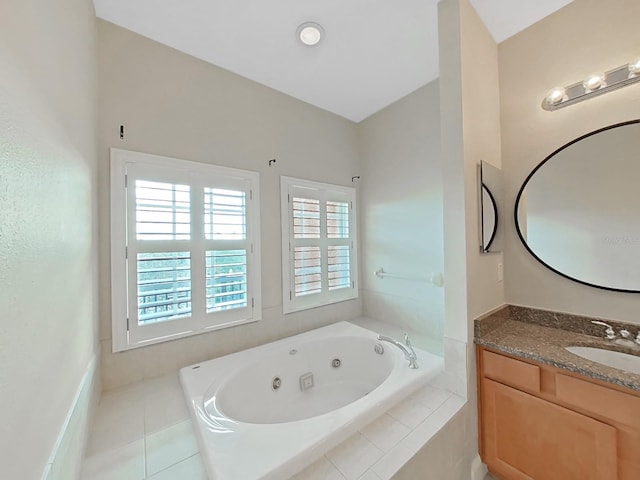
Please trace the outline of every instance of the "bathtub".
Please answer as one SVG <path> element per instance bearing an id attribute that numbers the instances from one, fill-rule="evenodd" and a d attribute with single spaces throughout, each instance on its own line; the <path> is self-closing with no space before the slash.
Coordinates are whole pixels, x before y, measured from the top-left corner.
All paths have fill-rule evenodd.
<path id="1" fill-rule="evenodd" d="M 184 368 L 180 372 L 180 378 L 194 424 L 202 458 L 210 480 L 285 480 L 317 459 L 441 372 L 444 367 L 442 358 L 416 348 L 419 369 L 410 369 L 400 349 L 388 343 L 378 341 L 376 333 L 347 322 L 342 322 Z"/>

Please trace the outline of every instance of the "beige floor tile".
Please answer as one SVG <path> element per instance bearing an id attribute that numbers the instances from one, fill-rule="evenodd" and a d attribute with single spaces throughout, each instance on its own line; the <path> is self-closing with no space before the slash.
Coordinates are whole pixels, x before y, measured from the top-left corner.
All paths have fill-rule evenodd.
<path id="1" fill-rule="evenodd" d="M 138 385 L 109 392 L 103 395 L 97 408 L 87 447 L 87 455 L 112 450 L 144 438 L 144 396 L 142 387 Z"/>
<path id="2" fill-rule="evenodd" d="M 146 468 L 147 476 L 151 476 L 198 453 L 198 447 L 191 422 L 192 421 L 188 420 L 146 436 L 145 441 L 145 448 Z"/>
<path id="3" fill-rule="evenodd" d="M 144 423 L 145 433 L 148 435 L 154 432 L 189 419 L 189 414 L 180 383 L 176 373 L 145 381 L 144 414 Z"/>
<path id="4" fill-rule="evenodd" d="M 132 443 L 116 449 L 103 451 L 87 456 L 84 461 L 81 476 L 81 480 L 143 480 L 145 476 L 144 445 L 144 440 L 139 440 Z"/>
<path id="5" fill-rule="evenodd" d="M 154 475 L 146 478 L 150 480 L 207 480 L 206 472 L 200 454 L 196 454 Z"/>

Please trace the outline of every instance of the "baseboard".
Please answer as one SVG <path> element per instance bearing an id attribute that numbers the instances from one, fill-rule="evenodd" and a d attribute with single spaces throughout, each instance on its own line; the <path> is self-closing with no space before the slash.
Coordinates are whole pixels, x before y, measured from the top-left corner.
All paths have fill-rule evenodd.
<path id="1" fill-rule="evenodd" d="M 70 480 L 78 477 L 85 448 L 92 416 L 100 396 L 101 385 L 97 364 L 100 352 L 96 352 L 91 359 L 81 380 L 75 395 L 52 450 L 42 475 L 42 480 Z"/>
<path id="2" fill-rule="evenodd" d="M 486 466 L 482 461 L 478 453 L 472 461 L 471 465 L 470 480 L 483 480 L 487 474 L 488 470 Z"/>

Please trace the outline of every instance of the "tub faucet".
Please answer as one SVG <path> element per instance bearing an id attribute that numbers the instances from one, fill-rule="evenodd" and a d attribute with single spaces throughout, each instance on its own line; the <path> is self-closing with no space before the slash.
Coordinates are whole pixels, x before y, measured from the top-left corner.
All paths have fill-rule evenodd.
<path id="1" fill-rule="evenodd" d="M 382 341 L 388 342 L 399 348 L 403 353 L 405 357 L 409 362 L 409 368 L 414 369 L 419 368 L 417 362 L 417 356 L 410 342 L 408 334 L 405 333 L 404 338 L 405 344 L 403 344 L 390 337 L 382 335 L 378 335 L 377 340 Z"/>

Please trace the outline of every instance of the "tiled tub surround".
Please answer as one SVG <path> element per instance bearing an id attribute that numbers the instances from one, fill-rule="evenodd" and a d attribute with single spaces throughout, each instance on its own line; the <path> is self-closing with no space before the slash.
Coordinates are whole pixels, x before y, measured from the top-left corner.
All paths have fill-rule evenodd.
<path id="1" fill-rule="evenodd" d="M 605 321 L 617 331 L 625 327 L 635 335 L 640 326 L 603 319 L 579 316 L 536 309 L 509 305 L 490 315 L 475 321 L 475 343 L 499 351 L 581 374 L 593 378 L 636 390 L 640 390 L 640 375 L 626 372 L 584 359 L 567 351 L 566 346 L 585 346 L 601 348 L 639 355 L 640 350 L 619 345 L 604 339 L 604 327 L 592 324 L 592 320 Z"/>
<path id="2" fill-rule="evenodd" d="M 419 368 L 411 369 L 401 350 L 387 342 L 377 341 L 377 333 L 347 322 L 340 322 L 332 325 L 182 369 L 180 375 L 193 420 L 196 424 L 201 452 L 211 478 L 226 480 L 248 478 L 276 480 L 290 476 L 348 437 L 441 373 L 444 366 L 442 358 L 415 348 Z M 304 392 L 301 385 L 309 375 L 313 375 L 313 383 Z M 236 461 L 244 455 L 246 462 Z M 279 384 L 271 385 L 276 377 Z"/>
<path id="3" fill-rule="evenodd" d="M 199 452 L 195 434 L 177 374 L 173 373 L 104 393 L 99 404 L 89 442 L 81 476 L 82 480 L 207 480 L 206 473 Z M 461 397 L 433 386 L 427 385 L 361 429 L 345 441 L 294 476 L 291 480 L 389 480 L 432 439 L 437 440 L 446 425 L 455 418 L 466 403 Z M 464 467 L 457 457 L 444 459 L 437 456 L 438 466 L 451 472 L 451 477 L 437 477 L 438 479 L 467 480 L 468 469 L 454 476 L 454 470 Z M 238 461 L 248 461 L 244 456 Z"/>
<path id="4" fill-rule="evenodd" d="M 206 480 L 206 475 L 193 428 L 176 372 L 104 392 L 97 410 L 84 462 L 82 479 L 109 480 L 175 479 Z M 469 470 L 463 458 L 466 454 L 464 438 L 460 439 L 458 424 L 468 423 L 461 417 L 468 411 L 465 398 L 441 387 L 446 384 L 440 377 L 374 420 L 292 478 L 296 480 L 349 480 L 412 479 L 416 468 L 421 468 L 425 462 L 437 462 L 438 468 L 426 466 L 430 472 L 438 473 L 437 480 L 467 480 Z M 362 317 L 351 322 L 380 333 L 401 339 L 401 331 L 394 326 Z M 430 336 L 412 333 L 411 337 L 415 346 L 431 351 L 443 349 Z"/>

